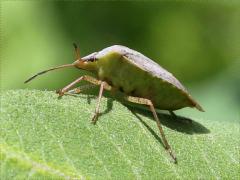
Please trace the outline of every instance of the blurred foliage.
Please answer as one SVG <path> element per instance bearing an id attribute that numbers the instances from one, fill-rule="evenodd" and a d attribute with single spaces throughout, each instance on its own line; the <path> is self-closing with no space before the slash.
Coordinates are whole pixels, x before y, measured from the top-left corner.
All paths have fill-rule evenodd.
<path id="1" fill-rule="evenodd" d="M 10 89 L 26 88 L 39 89 L 48 89 L 53 90 L 61 88 L 86 72 L 71 68 L 49 73 L 28 84 L 22 84 L 28 77 L 42 70 L 59 65 L 74 62 L 74 54 L 72 43 L 76 41 L 80 46 L 82 56 L 115 44 L 125 45 L 142 53 L 154 60 L 176 76 L 191 92 L 207 111 L 211 108 L 215 107 L 214 113 L 216 114 L 220 105 L 236 108 L 239 119 L 240 79 L 240 5 L 239 1 L 195 1 L 129 1 L 115 2 L 74 1 L 70 2 L 62 1 L 49 2 L 45 1 L 38 2 L 28 1 L 1 1 L 1 89 Z M 224 96 L 229 96 L 230 100 L 226 103 Z"/>
<path id="2" fill-rule="evenodd" d="M 159 2 L 86 2 L 41 2 L 19 1 L 2 1 L 1 25 L 1 37 L 2 41 L 1 46 L 2 53 L 1 62 L 1 87 L 5 89 L 8 88 L 25 88 L 26 86 L 22 82 L 32 74 L 49 67 L 74 61 L 73 53 L 72 42 L 76 42 L 80 45 L 82 57 L 92 52 L 97 51 L 114 44 L 121 44 L 141 52 L 156 61 L 171 72 L 179 79 L 186 83 L 193 83 L 199 80 L 206 80 L 210 76 L 214 76 L 223 71 L 235 61 L 239 61 L 240 53 L 240 18 L 239 3 L 232 1 L 205 1 L 173 2 L 169 1 Z M 76 70 L 65 70 L 65 72 L 55 72 L 35 81 L 28 87 L 35 88 L 43 88 L 56 89 L 63 86 L 67 83 L 83 73 Z"/>

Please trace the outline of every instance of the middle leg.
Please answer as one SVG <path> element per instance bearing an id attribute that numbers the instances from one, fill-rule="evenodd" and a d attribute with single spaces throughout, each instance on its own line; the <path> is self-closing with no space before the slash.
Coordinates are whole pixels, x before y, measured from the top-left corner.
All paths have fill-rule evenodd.
<path id="1" fill-rule="evenodd" d="M 92 123 L 95 124 L 96 124 L 96 123 L 98 119 L 99 111 L 100 103 L 102 96 L 105 83 L 106 82 L 101 82 L 100 87 L 98 99 L 97 106 L 96 106 L 94 115 L 92 119 Z"/>

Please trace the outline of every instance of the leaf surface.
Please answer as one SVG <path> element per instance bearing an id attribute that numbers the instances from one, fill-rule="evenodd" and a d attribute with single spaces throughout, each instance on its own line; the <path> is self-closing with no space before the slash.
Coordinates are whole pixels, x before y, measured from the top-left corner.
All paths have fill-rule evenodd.
<path id="1" fill-rule="evenodd" d="M 206 119 L 193 119 L 192 123 L 182 121 L 180 117 L 177 121 L 165 114 L 159 114 L 166 135 L 178 159 L 178 165 L 174 164 L 162 144 L 156 124 L 153 119 L 151 113 L 134 108 L 130 108 L 111 98 L 103 98 L 101 105 L 101 115 L 96 125 L 90 123 L 96 104 L 95 97 L 80 94 L 76 97 L 68 96 L 58 99 L 56 93 L 49 91 L 27 90 L 9 90 L 1 92 L 0 146 L 0 177 L 7 179 L 17 178 L 23 179 L 27 178 L 78 179 L 84 178 L 99 179 L 150 179 L 171 179 L 175 178 L 182 179 L 212 179 L 225 178 L 238 179 L 240 175 L 239 156 L 239 124 L 234 121 L 213 121 Z"/>

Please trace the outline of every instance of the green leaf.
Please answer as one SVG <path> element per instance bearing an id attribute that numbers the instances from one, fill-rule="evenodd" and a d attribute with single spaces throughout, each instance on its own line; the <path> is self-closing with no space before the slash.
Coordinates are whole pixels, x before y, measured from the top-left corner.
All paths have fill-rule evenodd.
<path id="1" fill-rule="evenodd" d="M 96 125 L 90 123 L 96 103 L 95 97 L 81 94 L 76 97 L 68 96 L 58 99 L 55 93 L 48 91 L 26 90 L 9 90 L 1 92 L 0 148 L 0 177 L 4 179 L 33 179 L 37 178 L 68 179 L 78 178 L 103 179 L 107 178 L 112 179 L 171 179 L 175 178 L 184 179 L 229 179 L 236 179 L 240 178 L 239 165 L 239 124 L 235 122 L 212 121 L 207 119 L 193 119 L 192 123 L 187 122 L 180 118 L 176 120 L 167 115 L 159 114 L 166 135 L 178 159 L 178 164 L 174 164 L 162 145 L 157 127 L 150 113 L 134 108 L 130 108 L 111 98 L 103 98 L 101 105 L 101 115 Z"/>

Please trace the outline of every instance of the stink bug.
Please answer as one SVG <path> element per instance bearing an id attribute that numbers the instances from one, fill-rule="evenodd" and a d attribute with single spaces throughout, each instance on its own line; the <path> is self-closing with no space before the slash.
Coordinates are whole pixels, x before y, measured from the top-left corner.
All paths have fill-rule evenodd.
<path id="1" fill-rule="evenodd" d="M 186 107 L 195 107 L 200 111 L 204 111 L 200 105 L 192 98 L 184 87 L 173 75 L 156 63 L 142 54 L 129 48 L 118 45 L 111 46 L 100 51 L 91 54 L 81 58 L 78 47 L 74 44 L 76 56 L 76 61 L 71 64 L 67 64 L 46 70 L 38 73 L 24 82 L 26 83 L 38 76 L 52 70 L 68 67 L 74 67 L 92 72 L 94 77 L 85 75 L 80 77 L 62 89 L 56 92 L 61 96 L 68 92 L 74 93 L 78 93 L 83 89 L 77 88 L 71 90 L 73 86 L 83 80 L 95 85 L 99 85 L 100 88 L 97 105 L 95 111 L 92 121 L 95 125 L 98 116 L 100 101 L 102 96 L 103 90 L 116 91 L 120 91 L 125 94 L 125 99 L 131 102 L 148 106 L 153 114 L 161 135 L 166 149 L 176 164 L 176 157 L 172 151 L 170 146 L 165 136 L 159 119 L 155 110 L 155 108 L 169 111 L 171 115 L 176 116 L 172 111 Z"/>

